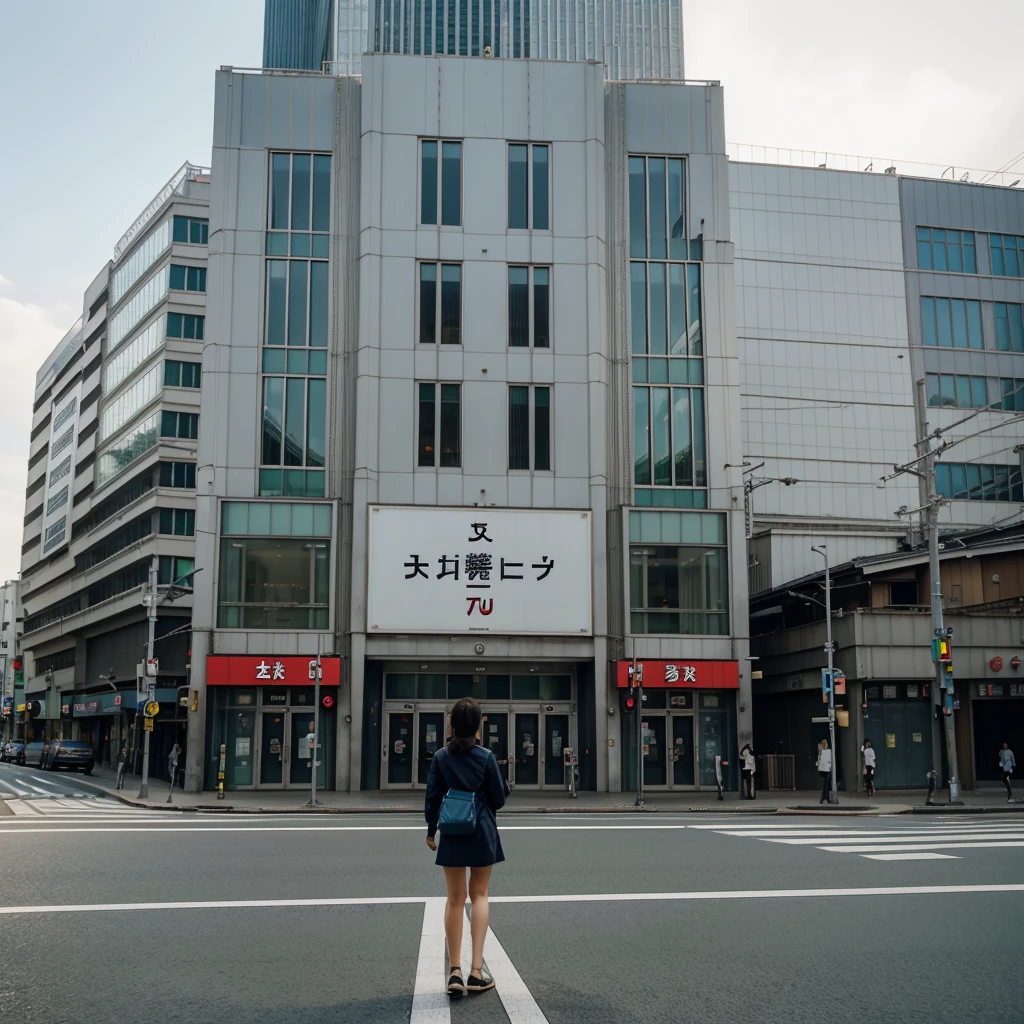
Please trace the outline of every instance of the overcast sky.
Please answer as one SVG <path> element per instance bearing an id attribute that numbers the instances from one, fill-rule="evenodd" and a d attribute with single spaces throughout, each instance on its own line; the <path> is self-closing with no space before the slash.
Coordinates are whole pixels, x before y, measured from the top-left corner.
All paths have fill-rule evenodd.
<path id="1" fill-rule="evenodd" d="M 0 377 L 6 388 L 0 407 L 0 581 L 19 573 L 29 428 L 36 369 L 80 314 L 83 290 L 110 257 L 114 243 L 184 160 L 209 164 L 214 70 L 221 65 L 257 66 L 261 59 L 263 0 L 208 0 L 168 6 L 148 0 L 0 0 Z M 1024 36 L 1024 0 L 857 0 L 684 0 L 686 76 L 720 80 L 725 88 L 728 141 L 893 159 L 901 170 L 913 171 L 909 161 L 987 169 L 1000 168 L 1024 149 L 1024 76 L 1020 72 L 1020 41 Z"/>

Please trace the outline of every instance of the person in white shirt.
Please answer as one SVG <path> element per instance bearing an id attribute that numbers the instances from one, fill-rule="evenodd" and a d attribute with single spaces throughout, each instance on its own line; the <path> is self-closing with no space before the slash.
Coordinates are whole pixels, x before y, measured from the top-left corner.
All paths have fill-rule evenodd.
<path id="1" fill-rule="evenodd" d="M 756 761 L 755 755 L 749 742 L 743 748 L 740 753 L 742 776 L 742 788 L 741 799 L 756 799 L 755 783 Z"/>
<path id="2" fill-rule="evenodd" d="M 821 780 L 821 794 L 820 805 L 831 801 L 831 783 L 832 753 L 827 740 L 823 740 L 819 747 L 818 759 L 816 763 Z"/>
<path id="3" fill-rule="evenodd" d="M 868 796 L 873 796 L 875 792 L 874 778 L 876 766 L 876 753 L 871 743 L 870 739 L 866 738 L 862 747 L 863 769 L 865 791 Z"/>
<path id="4" fill-rule="evenodd" d="M 1003 743 L 999 753 L 999 765 L 1003 781 L 1007 789 L 1008 795 L 1008 802 L 1014 802 L 1010 779 L 1016 766 L 1013 752 L 1009 748 L 1007 743 Z"/>

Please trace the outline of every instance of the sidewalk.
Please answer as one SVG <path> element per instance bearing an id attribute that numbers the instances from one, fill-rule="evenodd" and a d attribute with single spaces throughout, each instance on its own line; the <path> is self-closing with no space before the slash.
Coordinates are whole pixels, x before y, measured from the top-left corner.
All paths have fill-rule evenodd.
<path id="1" fill-rule="evenodd" d="M 176 787 L 171 804 L 167 803 L 169 784 L 166 780 L 150 779 L 148 800 L 138 799 L 139 777 L 127 775 L 123 791 L 115 790 L 116 772 L 97 767 L 89 778 L 75 777 L 82 785 L 131 806 L 180 811 L 234 813 L 423 813 L 423 791 L 399 791 L 317 792 L 322 808 L 309 809 L 307 791 L 230 791 L 219 801 L 215 792 L 187 793 Z M 647 793 L 643 812 L 783 814 L 924 814 L 1024 812 L 1024 801 L 1009 805 L 1000 790 L 964 794 L 962 806 L 948 806 L 943 793 L 937 796 L 942 801 L 927 807 L 925 791 L 887 791 L 868 800 L 859 794 L 841 792 L 839 807 L 820 807 L 818 790 L 802 792 L 762 792 L 755 801 L 740 800 L 737 793 L 726 793 L 724 801 L 718 801 L 715 793 Z M 574 800 L 564 791 L 519 791 L 512 793 L 502 813 L 636 813 L 634 792 L 612 793 L 581 792 Z"/>

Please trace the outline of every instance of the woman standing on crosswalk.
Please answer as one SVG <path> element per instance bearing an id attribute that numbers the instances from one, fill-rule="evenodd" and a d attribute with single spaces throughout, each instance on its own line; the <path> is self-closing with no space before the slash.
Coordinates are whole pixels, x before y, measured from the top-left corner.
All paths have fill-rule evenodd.
<path id="1" fill-rule="evenodd" d="M 450 968 L 447 990 L 452 996 L 485 991 L 494 987 L 494 979 L 483 972 L 483 949 L 489 923 L 488 885 L 493 865 L 505 860 L 494 813 L 504 805 L 507 791 L 493 752 L 479 744 L 482 715 L 480 704 L 470 697 L 457 700 L 450 715 L 451 740 L 435 753 L 429 770 L 425 799 L 426 843 L 430 850 L 438 851 L 435 863 L 443 867 L 447 891 L 444 921 Z M 468 894 L 471 902 L 472 965 L 468 979 L 463 980 L 461 960 L 467 889 L 467 868 L 469 872 Z M 440 828 L 441 835 L 440 850 L 434 838 Z"/>

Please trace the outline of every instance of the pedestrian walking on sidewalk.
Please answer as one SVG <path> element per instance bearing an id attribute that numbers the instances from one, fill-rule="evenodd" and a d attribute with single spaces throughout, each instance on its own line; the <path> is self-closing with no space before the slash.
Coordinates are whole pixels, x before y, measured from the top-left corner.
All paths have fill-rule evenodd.
<path id="1" fill-rule="evenodd" d="M 470 697 L 456 701 L 450 716 L 451 740 L 434 754 L 429 771 L 425 799 L 426 845 L 437 854 L 435 863 L 443 867 L 447 891 L 445 927 L 450 968 L 447 990 L 452 996 L 493 989 L 495 980 L 483 972 L 483 949 L 489 922 L 488 887 L 493 864 L 505 861 L 494 813 L 504 805 L 508 790 L 492 752 L 479 744 L 482 715 L 480 705 Z M 471 906 L 472 965 L 468 979 L 463 978 L 461 959 L 467 892 L 467 868 L 469 872 L 468 890 Z M 440 845 L 434 838 L 440 827 Z"/>
<path id="2" fill-rule="evenodd" d="M 756 763 L 756 758 L 750 743 L 744 745 L 740 753 L 743 786 L 741 797 L 745 799 L 756 799 L 755 781 Z"/>
<path id="3" fill-rule="evenodd" d="M 871 744 L 870 739 L 866 738 L 862 747 L 863 769 L 865 791 L 868 796 L 873 796 L 875 793 L 874 779 L 876 766 L 876 753 Z"/>
<path id="4" fill-rule="evenodd" d="M 831 801 L 831 784 L 832 752 L 826 739 L 819 744 L 818 758 L 816 763 L 821 780 L 821 794 L 820 805 Z"/>
<path id="5" fill-rule="evenodd" d="M 999 752 L 999 765 L 1003 781 L 1006 787 L 1008 795 L 1008 802 L 1014 802 L 1013 793 L 1011 785 L 1011 777 L 1016 765 L 1013 752 L 1009 749 L 1008 744 L 1004 742 Z"/>

